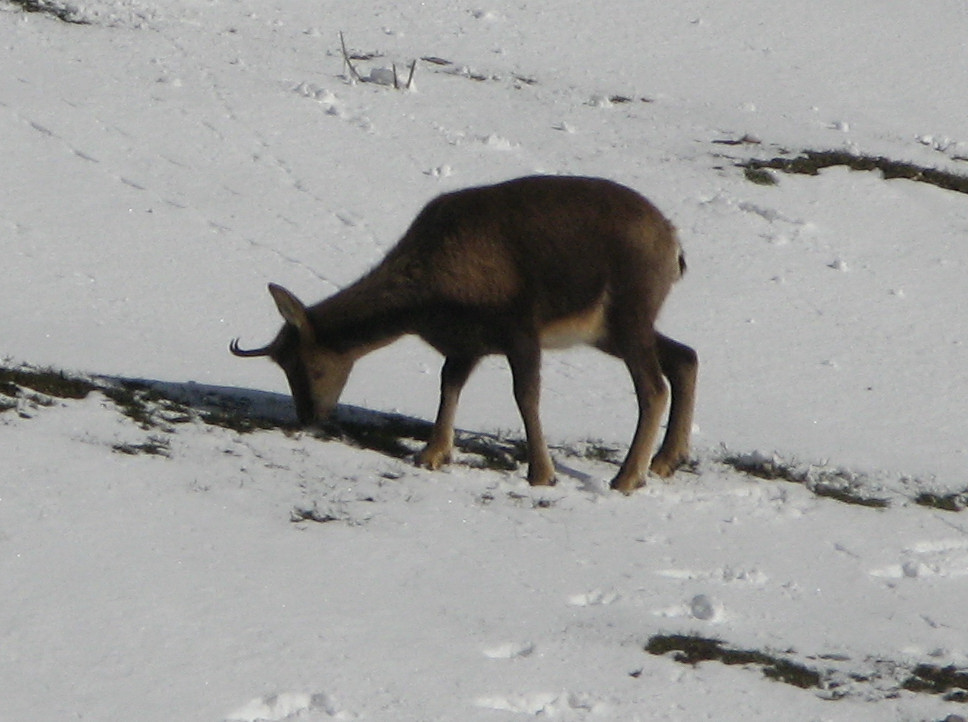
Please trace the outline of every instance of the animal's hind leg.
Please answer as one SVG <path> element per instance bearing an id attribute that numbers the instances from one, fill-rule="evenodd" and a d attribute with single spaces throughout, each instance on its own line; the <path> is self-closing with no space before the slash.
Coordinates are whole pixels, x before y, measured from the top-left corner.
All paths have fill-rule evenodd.
<path id="1" fill-rule="evenodd" d="M 671 402 L 668 423 L 665 436 L 660 449 L 651 464 L 651 471 L 660 477 L 668 477 L 683 463 L 688 460 L 689 448 L 689 441 L 692 425 L 698 369 L 698 356 L 693 349 L 660 334 L 656 334 L 657 355 L 663 374 L 668 378 L 671 388 Z"/>
<path id="2" fill-rule="evenodd" d="M 639 417 L 635 433 L 628 453 L 618 473 L 611 483 L 612 488 L 627 494 L 643 485 L 645 472 L 648 465 L 668 398 L 668 390 L 664 381 L 655 348 L 651 345 L 637 345 L 637 347 L 623 356 L 633 381 L 639 408 Z"/>
<path id="3" fill-rule="evenodd" d="M 512 373 L 514 395 L 524 424 L 528 447 L 528 468 L 527 479 L 531 485 L 553 485 L 555 481 L 555 474 L 552 460 L 544 438 L 539 414 L 540 396 L 540 375 L 541 353 L 540 347 L 536 334 L 516 339 L 507 352 L 507 356 Z"/>
<path id="4" fill-rule="evenodd" d="M 479 357 L 450 356 L 446 358 L 441 374 L 441 392 L 438 412 L 430 438 L 426 446 L 417 456 L 417 464 L 432 469 L 437 469 L 450 461 L 454 440 L 454 424 L 460 393 L 470 374 L 479 361 Z"/>

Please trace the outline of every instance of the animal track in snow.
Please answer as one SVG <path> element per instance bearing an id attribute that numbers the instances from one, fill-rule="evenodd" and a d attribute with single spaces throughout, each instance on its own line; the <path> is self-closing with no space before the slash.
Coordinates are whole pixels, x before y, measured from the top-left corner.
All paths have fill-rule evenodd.
<path id="1" fill-rule="evenodd" d="M 502 136 L 495 134 L 489 134 L 477 138 L 478 142 L 490 149 L 498 151 L 509 151 L 518 148 L 518 144 Z"/>
<path id="2" fill-rule="evenodd" d="M 737 568 L 726 566 L 708 571 L 697 571 L 686 569 L 671 569 L 661 570 L 655 573 L 661 577 L 671 579 L 708 581 L 727 583 L 733 583 L 737 582 L 750 584 L 756 586 L 761 586 L 767 583 L 768 579 L 767 575 L 754 568 Z"/>
<path id="3" fill-rule="evenodd" d="M 331 717 L 344 718 L 343 714 L 338 710 L 330 697 L 324 693 L 314 693 L 287 692 L 263 697 L 255 698 L 226 717 L 224 722 L 282 722 L 286 720 L 303 719 L 304 713 L 319 712 Z"/>
<path id="4" fill-rule="evenodd" d="M 581 607 L 607 605 L 612 604 L 620 598 L 619 592 L 596 589 L 585 593 L 577 594 L 570 596 L 567 601 L 568 605 Z"/>
<path id="5" fill-rule="evenodd" d="M 533 643 L 527 642 L 523 643 L 507 642 L 483 649 L 483 655 L 491 659 L 516 659 L 530 656 L 534 651 L 535 647 Z"/>
<path id="6" fill-rule="evenodd" d="M 874 569 L 869 572 L 872 577 L 891 580 L 925 578 L 929 577 L 952 578 L 968 576 L 968 540 L 958 539 L 948 539 L 944 540 L 919 542 L 902 551 L 900 562 Z"/>
<path id="7" fill-rule="evenodd" d="M 371 120 L 363 114 L 355 112 L 349 109 L 346 103 L 330 90 L 309 82 L 302 82 L 293 87 L 293 92 L 320 104 L 327 115 L 336 117 L 353 125 L 368 133 L 374 129 Z"/>
<path id="8" fill-rule="evenodd" d="M 769 229 L 762 234 L 763 238 L 774 245 L 783 245 L 804 238 L 808 239 L 817 235 L 818 229 L 812 222 L 789 216 L 774 208 L 749 201 L 745 201 L 722 193 L 705 202 L 707 203 L 724 206 L 758 218 L 765 222 Z"/>
<path id="9" fill-rule="evenodd" d="M 705 594 L 697 594 L 685 602 L 669 607 L 654 610 L 653 614 L 660 617 L 671 618 L 689 618 L 712 623 L 722 622 L 725 616 L 725 609 L 722 603 Z"/>
<path id="10" fill-rule="evenodd" d="M 537 693 L 485 696 L 475 699 L 475 705 L 482 708 L 500 711 L 508 711 L 533 716 L 540 716 L 554 717 L 563 713 L 574 711 L 601 713 L 607 712 L 606 705 L 587 694 L 581 693 L 546 693 Z"/>

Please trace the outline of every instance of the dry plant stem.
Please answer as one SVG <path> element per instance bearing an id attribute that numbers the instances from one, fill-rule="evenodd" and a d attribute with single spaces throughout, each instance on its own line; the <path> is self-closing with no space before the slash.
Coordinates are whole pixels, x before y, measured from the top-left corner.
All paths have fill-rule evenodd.
<path id="1" fill-rule="evenodd" d="M 357 71 L 352 63 L 347 50 L 343 33 L 340 30 L 339 35 L 343 59 L 350 72 L 351 77 L 355 80 L 361 82 L 362 78 Z"/>
<path id="2" fill-rule="evenodd" d="M 405 86 L 407 90 L 411 90 L 417 61 L 414 59 L 410 66 L 407 82 Z"/>

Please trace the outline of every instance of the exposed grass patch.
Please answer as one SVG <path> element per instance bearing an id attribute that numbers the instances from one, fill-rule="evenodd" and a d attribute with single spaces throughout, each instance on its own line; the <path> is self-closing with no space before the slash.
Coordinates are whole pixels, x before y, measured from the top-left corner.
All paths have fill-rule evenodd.
<path id="1" fill-rule="evenodd" d="M 170 430 L 171 424 L 188 422 L 193 420 L 189 408 L 164 396 L 161 392 L 144 383 L 135 381 L 121 381 L 106 385 L 99 390 L 112 400 L 121 412 L 144 429 L 158 428 Z"/>
<path id="2" fill-rule="evenodd" d="M 527 458 L 527 445 L 523 439 L 508 439 L 496 436 L 477 434 L 459 434 L 455 444 L 460 451 L 480 456 L 482 460 L 482 467 L 487 469 L 501 471 L 515 471 Z"/>
<path id="3" fill-rule="evenodd" d="M 590 441 L 581 448 L 578 455 L 590 460 L 606 463 L 615 464 L 620 464 L 622 460 L 622 449 L 614 445 L 598 441 Z"/>
<path id="4" fill-rule="evenodd" d="M 123 443 L 115 444 L 111 447 L 115 452 L 127 455 L 150 455 L 170 457 L 170 442 L 163 437 L 155 436 L 149 436 L 145 442 L 139 444 Z"/>
<path id="5" fill-rule="evenodd" d="M 704 637 L 674 634 L 652 636 L 644 648 L 651 654 L 660 656 L 672 653 L 672 659 L 681 663 L 695 665 L 704 661 L 717 661 L 727 665 L 755 666 L 761 668 L 762 672 L 767 678 L 804 689 L 822 687 L 822 675 L 814 669 L 784 657 L 757 650 L 745 650 L 726 647 L 722 641 Z"/>
<path id="6" fill-rule="evenodd" d="M 11 3 L 22 8 L 26 12 L 44 14 L 70 24 L 87 25 L 91 23 L 83 17 L 78 9 L 69 3 L 54 2 L 50 0 L 10 0 Z"/>
<path id="7" fill-rule="evenodd" d="M 331 511 L 320 511 L 315 504 L 311 507 L 294 507 L 290 513 L 290 521 L 294 523 L 299 523 L 309 521 L 317 523 L 326 523 L 334 521 L 340 521 L 341 517 Z"/>
<path id="8" fill-rule="evenodd" d="M 854 489 L 821 483 L 807 484 L 818 497 L 830 498 L 845 503 L 879 509 L 887 508 L 891 505 L 889 500 L 879 497 L 868 496 Z"/>
<path id="9" fill-rule="evenodd" d="M 299 524 L 310 522 L 321 524 L 326 524 L 332 522 L 339 522 L 353 526 L 363 525 L 370 517 L 359 506 L 354 510 L 342 504 L 331 506 L 325 510 L 318 507 L 317 503 L 313 502 L 311 506 L 294 506 L 290 512 L 290 523 Z M 376 500 L 371 497 L 358 499 L 358 501 L 371 503 Z"/>
<path id="10" fill-rule="evenodd" d="M 173 430 L 173 425 L 188 423 L 196 419 L 215 425 L 229 427 L 241 432 L 262 428 L 279 427 L 281 423 L 243 413 L 240 402 L 227 397 L 221 399 L 221 408 L 204 402 L 176 398 L 165 390 L 163 385 L 130 379 L 119 379 L 98 377 L 88 378 L 56 370 L 23 366 L 13 368 L 0 366 L 0 396 L 16 399 L 26 399 L 40 406 L 50 406 L 53 399 L 78 400 L 86 398 L 91 392 L 99 392 L 112 401 L 119 411 L 144 429 Z M 0 405 L 0 410 L 16 407 L 6 402 Z"/>
<path id="11" fill-rule="evenodd" d="M 922 506 L 953 512 L 960 512 L 968 508 L 968 489 L 963 491 L 945 494 L 941 494 L 933 492 L 921 492 L 915 498 L 915 503 Z"/>
<path id="12" fill-rule="evenodd" d="M 823 655 L 809 659 L 825 661 L 832 666 L 816 669 L 793 659 L 789 653 L 781 654 L 766 651 L 734 648 L 719 640 L 695 635 L 661 634 L 651 637 L 643 649 L 649 653 L 659 656 L 670 655 L 675 662 L 693 665 L 708 661 L 718 662 L 726 665 L 760 669 L 767 678 L 804 689 L 816 689 L 825 699 L 836 700 L 859 695 L 869 699 L 871 694 L 888 698 L 896 697 L 903 690 L 911 692 L 944 696 L 945 701 L 968 703 L 968 671 L 951 666 L 940 667 L 928 664 L 919 664 L 911 668 L 896 662 L 868 658 L 862 661 L 863 671 L 849 670 L 851 660 L 843 655 Z"/>
<path id="13" fill-rule="evenodd" d="M 864 478 L 849 471 L 837 469 L 822 469 L 782 460 L 775 456 L 767 456 L 757 453 L 749 454 L 726 454 L 719 461 L 739 471 L 761 479 L 786 481 L 803 485 L 818 496 L 833 499 L 844 503 L 877 509 L 887 508 L 891 505 L 890 500 L 885 498 L 871 495 L 862 489 Z"/>
<path id="14" fill-rule="evenodd" d="M 280 429 L 284 431 L 291 431 L 296 429 L 295 424 L 288 424 L 275 419 L 256 415 L 248 415 L 237 409 L 227 409 L 204 409 L 199 411 L 200 420 L 207 424 L 227 429 L 243 434 L 264 430 Z"/>
<path id="15" fill-rule="evenodd" d="M 770 159 L 750 159 L 739 164 L 750 179 L 750 173 L 756 174 L 769 169 L 779 170 L 788 173 L 816 175 L 823 169 L 836 166 L 844 166 L 857 171 L 880 171 L 885 179 L 906 179 L 930 184 L 944 189 L 962 193 L 968 193 L 968 176 L 903 161 L 897 161 L 881 156 L 860 155 L 840 150 L 813 151 L 808 150 L 795 157 L 778 157 Z"/>
<path id="16" fill-rule="evenodd" d="M 201 423 L 228 429 L 241 434 L 262 430 L 295 433 L 301 430 L 288 412 L 281 396 L 248 391 L 105 377 L 85 377 L 56 370 L 21 366 L 9 368 L 0 365 L 0 413 L 20 407 L 22 416 L 29 416 L 29 409 L 54 405 L 57 399 L 83 399 L 94 391 L 104 395 L 119 411 L 147 432 L 174 433 L 178 424 Z M 738 471 L 761 479 L 785 481 L 804 485 L 816 495 L 879 510 L 891 506 L 891 500 L 871 494 L 867 478 L 846 470 L 813 467 L 754 452 L 749 454 L 725 454 L 716 460 Z M 430 436 L 432 424 L 425 420 L 341 406 L 334 421 L 309 430 L 311 437 L 340 441 L 400 459 L 409 459 Z M 468 456 L 460 461 L 469 465 L 497 471 L 516 471 L 528 459 L 525 439 L 494 434 L 457 431 L 455 443 L 457 451 Z M 599 441 L 591 441 L 557 448 L 557 452 L 610 464 L 620 463 L 624 448 Z M 918 504 L 958 512 L 968 507 L 968 490 L 949 494 L 922 492 L 912 499 Z M 148 444 L 114 449 L 120 453 L 164 453 L 162 448 Z"/>
<path id="17" fill-rule="evenodd" d="M 321 425 L 313 434 L 324 439 L 338 439 L 362 448 L 376 451 L 397 458 L 404 459 L 413 456 L 414 448 L 428 441 L 433 427 L 430 422 L 397 415 L 382 414 L 375 412 L 359 412 L 350 417 L 338 412 L 335 422 Z M 457 451 L 480 458 L 480 463 L 475 465 L 491 470 L 514 471 L 526 458 L 526 445 L 523 440 L 502 438 L 494 435 L 480 434 L 458 431 L 455 436 L 455 447 Z"/>
<path id="18" fill-rule="evenodd" d="M 83 399 L 93 392 L 99 392 L 112 401 L 117 410 L 144 430 L 172 433 L 177 425 L 196 421 L 245 434 L 260 430 L 276 430 L 289 433 L 301 430 L 297 424 L 283 416 L 274 416 L 254 411 L 242 394 L 218 393 L 194 387 L 190 384 L 165 384 L 137 380 L 98 377 L 86 378 L 54 370 L 25 367 L 7 368 L 0 365 L 0 412 L 18 407 L 17 399 L 25 399 L 37 406 L 52 406 L 55 399 Z M 337 439 L 350 444 L 401 459 L 412 457 L 415 446 L 429 440 L 432 424 L 426 421 L 393 414 L 348 409 L 344 407 L 335 420 L 310 430 L 310 435 L 325 440 Z M 455 444 L 459 451 L 479 458 L 481 468 L 514 471 L 526 459 L 526 446 L 523 440 L 502 438 L 497 436 L 459 432 Z M 122 444 L 114 449 L 120 453 L 161 453 L 162 449 L 151 446 Z"/>
<path id="19" fill-rule="evenodd" d="M 744 176 L 751 182 L 758 185 L 770 186 L 777 185 L 778 181 L 775 175 L 769 170 L 761 168 L 752 168 L 748 167 L 744 169 Z"/>
<path id="20" fill-rule="evenodd" d="M 424 441 L 429 440 L 430 424 L 400 417 L 387 417 L 380 421 L 368 423 L 359 421 L 340 421 L 331 426 L 324 426 L 321 433 L 316 434 L 325 438 L 337 438 L 362 448 L 376 451 L 397 458 L 406 458 L 412 455 L 412 448 L 403 441 L 409 439 Z"/>
<path id="21" fill-rule="evenodd" d="M 953 666 L 939 667 L 933 665 L 921 664 L 916 667 L 901 686 L 908 691 L 943 695 L 946 701 L 968 703 L 968 671 L 960 670 Z"/>
<path id="22" fill-rule="evenodd" d="M 23 395 L 23 389 L 29 389 L 53 398 L 72 399 L 82 399 L 98 388 L 92 381 L 68 375 L 59 371 L 48 369 L 35 369 L 27 367 L 10 368 L 0 367 L 0 393 L 15 398 Z"/>

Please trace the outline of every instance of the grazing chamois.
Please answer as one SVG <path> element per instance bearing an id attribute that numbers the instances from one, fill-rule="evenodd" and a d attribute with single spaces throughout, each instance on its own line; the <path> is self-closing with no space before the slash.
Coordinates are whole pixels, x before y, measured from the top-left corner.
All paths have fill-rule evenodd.
<path id="1" fill-rule="evenodd" d="M 629 451 L 611 486 L 627 494 L 643 484 L 647 467 L 657 476 L 669 477 L 688 456 L 698 363 L 694 350 L 656 332 L 653 325 L 665 297 L 686 267 L 674 227 L 647 199 L 629 188 L 601 178 L 535 176 L 443 194 L 426 205 L 398 243 L 377 266 L 352 285 L 308 308 L 283 287 L 270 283 L 269 290 L 285 323 L 275 340 L 263 348 L 244 350 L 233 340 L 229 350 L 238 357 L 267 356 L 280 365 L 287 376 L 300 422 L 309 423 L 333 411 L 356 359 L 407 334 L 416 334 L 444 355 L 439 408 L 428 444 L 417 456 L 418 464 L 435 469 L 449 461 L 454 443 L 454 422 L 460 391 L 479 360 L 487 354 L 505 354 L 513 376 L 513 392 L 524 423 L 528 448 L 528 481 L 534 485 L 554 484 L 555 472 L 539 420 L 541 349 L 586 343 L 624 360 L 634 385 L 640 415 Z M 670 381 L 671 401 L 667 431 L 657 455 L 651 456 L 669 394 L 663 375 Z"/>

